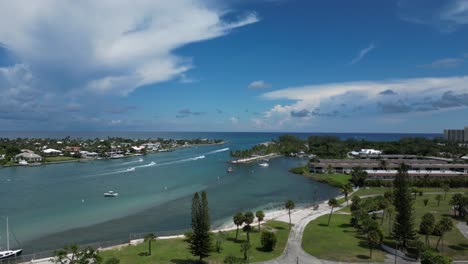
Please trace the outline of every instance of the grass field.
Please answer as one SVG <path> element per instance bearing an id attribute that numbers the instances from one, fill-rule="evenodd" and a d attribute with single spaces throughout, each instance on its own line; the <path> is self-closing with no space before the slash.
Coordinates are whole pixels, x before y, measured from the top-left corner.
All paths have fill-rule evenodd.
<path id="1" fill-rule="evenodd" d="M 59 162 L 68 161 L 77 160 L 77 158 L 65 156 L 57 156 L 55 157 L 44 157 L 44 161 L 47 162 Z"/>
<path id="2" fill-rule="evenodd" d="M 102 252 L 104 261 L 111 257 L 116 257 L 120 259 L 120 263 L 136 263 L 147 264 L 151 263 L 166 264 L 186 264 L 193 263 L 197 258 L 193 257 L 187 249 L 187 243 L 179 238 L 177 239 L 157 240 L 152 243 L 152 256 L 145 255 L 148 250 L 148 244 L 144 243 L 134 246 L 128 246 L 124 247 L 119 250 L 110 250 Z M 249 255 L 250 262 L 255 262 L 273 259 L 279 257 L 283 252 L 286 245 L 290 229 L 289 224 L 282 222 L 274 221 L 270 221 L 261 227 L 270 230 L 276 233 L 277 237 L 277 245 L 273 252 L 266 252 L 262 251 L 260 241 L 260 234 L 254 225 L 256 231 L 250 234 L 251 248 Z M 239 238 L 236 243 L 235 238 L 236 230 L 224 232 L 225 238 L 222 244 L 222 251 L 219 253 L 214 252 L 206 259 L 208 263 L 223 263 L 224 258 L 229 255 L 239 257 L 243 256 L 240 250 L 240 244 L 246 240 L 246 234 L 241 229 L 239 232 Z"/>
<path id="3" fill-rule="evenodd" d="M 378 249 L 373 249 L 373 258 L 369 259 L 369 250 L 365 238 L 357 233 L 356 229 L 349 224 L 351 215 L 333 214 L 331 219 L 330 226 L 327 225 L 329 215 L 322 216 L 311 222 L 306 226 L 302 242 L 303 249 L 310 254 L 319 258 L 329 260 L 354 262 L 383 261 L 385 257 L 385 253 Z"/>
<path id="4" fill-rule="evenodd" d="M 366 261 L 362 253 L 365 246 L 365 240 L 357 234 L 355 229 L 350 226 L 349 223 L 351 216 L 347 215 L 334 214 L 332 217 L 330 228 L 326 227 L 327 216 L 322 217 L 309 223 L 304 232 L 303 245 L 304 250 L 317 257 L 325 259 L 341 261 Z M 448 194 L 446 199 L 441 201 L 437 207 L 436 194 L 423 194 L 423 196 L 417 196 L 413 206 L 414 212 L 415 231 L 419 230 L 419 224 L 422 217 L 425 213 L 429 212 L 435 215 L 437 221 L 444 216 L 451 217 L 455 225 L 459 222 L 453 216 L 453 212 L 448 203 L 453 194 Z M 452 231 L 448 232 L 444 237 L 444 254 L 450 256 L 455 260 L 464 260 L 468 259 L 468 239 L 465 238 L 455 226 Z M 393 225 L 393 216 L 389 223 L 389 219 L 385 216 L 382 226 L 385 236 L 384 243 L 391 246 L 395 244 L 390 235 L 390 230 Z M 386 188 L 369 188 L 358 191 L 355 195 L 365 195 L 380 194 L 385 192 Z M 440 188 L 419 188 L 425 192 L 441 192 Z M 433 236 L 429 238 L 431 247 L 435 247 L 439 237 Z M 458 188 L 454 188 L 449 192 L 464 192 L 468 189 Z M 350 212 L 349 207 L 346 207 L 339 212 Z M 429 199 L 428 205 L 424 206 L 423 199 Z M 424 236 L 420 235 L 420 241 L 424 241 Z M 438 250 L 441 251 L 441 243 Z M 315 241 L 321 241 L 317 244 Z"/>
<path id="5" fill-rule="evenodd" d="M 329 184 L 329 185 L 337 187 L 340 187 L 348 183 L 351 178 L 351 175 L 345 174 L 314 174 L 306 172 L 305 176 L 309 177 L 317 181 Z"/>

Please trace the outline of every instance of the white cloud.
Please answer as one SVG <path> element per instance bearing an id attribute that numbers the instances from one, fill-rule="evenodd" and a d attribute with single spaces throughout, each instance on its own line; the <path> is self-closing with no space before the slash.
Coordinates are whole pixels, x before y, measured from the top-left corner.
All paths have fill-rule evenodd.
<path id="1" fill-rule="evenodd" d="M 236 117 L 232 117 L 229 119 L 230 121 L 233 125 L 237 125 L 239 123 L 239 119 Z"/>
<path id="2" fill-rule="evenodd" d="M 272 86 L 271 84 L 266 82 L 262 80 L 252 81 L 248 86 L 248 88 L 253 89 L 258 89 L 271 88 Z"/>
<path id="3" fill-rule="evenodd" d="M 111 120 L 110 124 L 113 125 L 117 125 L 122 123 L 122 121 L 120 120 Z"/>
<path id="4" fill-rule="evenodd" d="M 40 76 L 43 82 L 48 81 L 47 85 L 56 89 L 78 89 L 87 92 L 127 94 L 140 86 L 166 81 L 179 76 L 193 67 L 191 59 L 183 58 L 174 54 L 174 50 L 187 44 L 219 37 L 229 33 L 233 29 L 257 22 L 259 17 L 254 13 L 247 13 L 233 21 L 227 21 L 222 18 L 227 11 L 213 3 L 197 0 L 159 1 L 155 0 L 85 1 L 74 2 L 57 0 L 34 1 L 18 0 L 16 1 L 0 1 L 0 41 L 26 65 L 30 68 L 33 74 Z M 58 74 L 69 87 L 64 87 L 53 81 Z"/>
<path id="5" fill-rule="evenodd" d="M 355 64 L 364 58 L 364 56 L 375 48 L 375 46 L 373 42 L 371 42 L 369 46 L 359 51 L 359 52 L 355 58 L 350 62 L 351 65 Z"/>
<path id="6" fill-rule="evenodd" d="M 460 66 L 463 64 L 464 60 L 459 58 L 444 58 L 442 59 L 436 60 L 432 62 L 429 64 L 425 64 L 421 65 L 421 67 L 430 68 L 452 68 Z"/>
<path id="7" fill-rule="evenodd" d="M 328 118 L 332 117 L 365 115 L 402 114 L 414 112 L 442 111 L 447 109 L 464 108 L 468 107 L 468 93 L 466 87 L 468 76 L 459 76 L 461 77 L 400 79 L 384 81 L 366 81 L 322 84 L 288 88 L 264 93 L 261 98 L 267 100 L 293 100 L 292 104 L 277 104 L 263 113 L 262 118 L 257 118 L 252 121 L 260 127 L 272 126 L 278 129 L 295 127 L 306 124 L 313 124 L 316 119 L 320 117 Z M 392 97 L 381 93 L 389 90 L 393 91 Z M 302 115 L 297 113 L 307 113 Z"/>

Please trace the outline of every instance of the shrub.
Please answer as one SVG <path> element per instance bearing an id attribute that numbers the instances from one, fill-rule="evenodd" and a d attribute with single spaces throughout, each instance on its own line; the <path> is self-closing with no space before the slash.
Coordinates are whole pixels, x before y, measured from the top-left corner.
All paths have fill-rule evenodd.
<path id="1" fill-rule="evenodd" d="M 263 231 L 261 235 L 261 244 L 263 248 L 263 250 L 268 251 L 273 251 L 276 245 L 277 241 L 276 234 L 272 232 L 268 231 Z"/>
<path id="2" fill-rule="evenodd" d="M 245 261 L 241 258 L 236 257 L 232 255 L 228 255 L 230 256 L 226 256 L 223 262 L 227 264 L 238 264 L 245 263 Z"/>
<path id="3" fill-rule="evenodd" d="M 421 258 L 421 264 L 450 264 L 451 262 L 451 258 L 442 256 L 432 250 L 427 250 L 423 252 Z"/>

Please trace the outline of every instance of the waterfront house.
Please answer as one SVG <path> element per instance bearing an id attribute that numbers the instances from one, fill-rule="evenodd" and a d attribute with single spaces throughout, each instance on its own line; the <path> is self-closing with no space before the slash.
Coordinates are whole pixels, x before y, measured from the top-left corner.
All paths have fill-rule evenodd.
<path id="1" fill-rule="evenodd" d="M 24 152 L 19 154 L 14 157 L 14 161 L 18 162 L 23 160 L 29 162 L 40 162 L 42 161 L 42 157 L 34 153 L 28 152 Z"/>
<path id="2" fill-rule="evenodd" d="M 43 155 L 50 156 L 56 156 L 62 153 L 62 151 L 54 149 L 48 148 L 50 149 L 46 149 L 42 151 L 45 154 Z"/>

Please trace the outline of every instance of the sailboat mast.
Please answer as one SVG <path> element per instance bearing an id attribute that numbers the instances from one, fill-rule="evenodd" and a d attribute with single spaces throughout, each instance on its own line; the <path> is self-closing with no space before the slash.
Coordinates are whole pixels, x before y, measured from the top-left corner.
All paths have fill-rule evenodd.
<path id="1" fill-rule="evenodd" d="M 7 251 L 8 251 L 10 250 L 9 245 L 9 228 L 8 217 L 6 217 L 6 226 L 7 230 L 6 228 L 7 243 Z"/>

